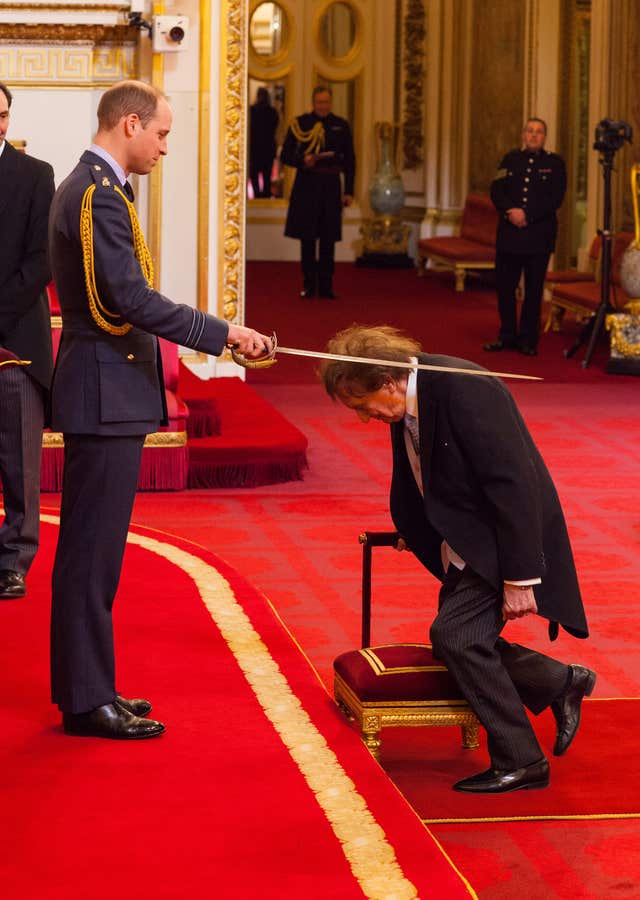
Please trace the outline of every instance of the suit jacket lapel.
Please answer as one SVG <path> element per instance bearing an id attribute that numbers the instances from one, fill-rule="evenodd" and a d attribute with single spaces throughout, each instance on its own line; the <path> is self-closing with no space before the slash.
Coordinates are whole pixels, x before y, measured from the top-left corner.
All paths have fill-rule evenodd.
<path id="1" fill-rule="evenodd" d="M 18 153 L 7 141 L 3 151 L 0 157 L 0 215 L 2 214 L 12 194 L 11 186 L 14 184 L 14 174 L 17 167 L 16 160 Z"/>
<path id="2" fill-rule="evenodd" d="M 433 393 L 430 389 L 429 384 L 431 373 L 424 371 L 417 371 L 417 389 L 419 430 L 421 453 L 421 463 L 423 484 L 426 484 L 430 466 L 435 429 L 435 403 Z M 428 362 L 427 358 L 421 358 L 419 362 Z"/>

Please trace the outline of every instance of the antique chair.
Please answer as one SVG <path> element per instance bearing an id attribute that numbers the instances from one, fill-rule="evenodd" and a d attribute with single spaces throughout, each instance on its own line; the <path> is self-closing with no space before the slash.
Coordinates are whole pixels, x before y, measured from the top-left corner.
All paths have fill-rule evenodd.
<path id="1" fill-rule="evenodd" d="M 459 726 L 462 730 L 462 746 L 467 749 L 478 749 L 478 721 L 446 667 L 433 656 L 431 645 L 425 644 L 392 644 L 370 647 L 371 553 L 373 546 L 393 546 L 399 536 L 394 532 L 364 532 L 359 539 L 363 546 L 362 615 L 362 649 L 344 652 L 334 660 L 334 695 L 337 703 L 347 716 L 357 721 L 365 744 L 376 758 L 381 744 L 380 732 L 384 727 Z"/>
<path id="2" fill-rule="evenodd" d="M 429 261 L 436 267 L 453 269 L 455 277 L 455 289 L 459 292 L 463 292 L 466 273 L 470 270 L 491 270 L 495 268 L 495 244 L 498 219 L 498 213 L 488 195 L 469 193 L 465 201 L 459 236 L 447 236 L 427 238 L 418 241 L 418 275 L 423 276 Z"/>

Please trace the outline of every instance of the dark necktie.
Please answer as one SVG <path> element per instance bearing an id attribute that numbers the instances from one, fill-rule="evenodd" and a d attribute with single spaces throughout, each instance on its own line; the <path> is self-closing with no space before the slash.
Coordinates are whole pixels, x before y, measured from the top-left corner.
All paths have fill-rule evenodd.
<path id="1" fill-rule="evenodd" d="M 126 180 L 123 185 L 123 191 L 129 200 L 130 202 L 134 202 L 134 193 L 130 183 Z"/>
<path id="2" fill-rule="evenodd" d="M 418 422 L 416 418 L 408 413 L 404 413 L 404 425 L 410 436 L 414 450 L 418 455 L 420 452 L 419 433 Z"/>

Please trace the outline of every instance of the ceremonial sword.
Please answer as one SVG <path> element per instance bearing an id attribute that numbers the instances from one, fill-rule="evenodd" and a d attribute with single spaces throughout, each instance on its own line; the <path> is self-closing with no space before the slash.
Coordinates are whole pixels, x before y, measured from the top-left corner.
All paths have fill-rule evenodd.
<path id="1" fill-rule="evenodd" d="M 237 345 L 229 346 L 233 360 L 243 368 L 267 368 L 277 363 L 276 353 L 334 361 L 340 361 L 414 370 L 413 369 L 444 372 L 468 375 L 542 381 L 542 377 L 510 373 L 497 372 L 481 369 L 471 369 L 411 362 L 363 357 L 357 357 L 296 348 L 291 348 L 278 345 L 275 333 L 271 337 L 273 347 L 269 354 L 264 357 L 256 359 L 248 359 L 242 354 L 237 352 Z"/>

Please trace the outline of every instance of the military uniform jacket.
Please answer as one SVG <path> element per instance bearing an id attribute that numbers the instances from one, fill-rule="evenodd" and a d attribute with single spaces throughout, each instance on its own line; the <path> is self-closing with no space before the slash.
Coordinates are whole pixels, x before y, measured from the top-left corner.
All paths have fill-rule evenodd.
<path id="1" fill-rule="evenodd" d="M 441 558 L 442 539 L 478 574 L 499 591 L 504 580 L 518 581 L 541 577 L 542 583 L 533 587 L 540 615 L 563 626 L 577 637 L 587 637 L 588 631 L 564 517 L 552 479 L 507 388 L 497 378 L 419 371 L 417 381 L 421 464 L 424 498 L 418 488 L 407 457 L 403 422 L 391 424 L 393 467 L 390 504 L 393 521 L 421 562 L 441 581 L 444 576 Z M 446 356 L 422 355 L 418 359 L 424 363 L 478 369 L 475 364 Z"/>
<path id="2" fill-rule="evenodd" d="M 556 212 L 562 203 L 566 188 L 566 171 L 563 159 L 556 154 L 544 150 L 534 153 L 521 148 L 509 152 L 501 161 L 498 173 L 491 186 L 491 197 L 500 215 L 496 244 L 498 252 L 525 254 L 551 253 L 554 249 L 558 226 Z M 524 209 L 528 225 L 524 228 L 519 228 L 510 223 L 506 217 L 506 211 L 514 207 Z"/>
<path id="3" fill-rule="evenodd" d="M 181 304 L 175 304 L 148 285 L 134 251 L 133 229 L 126 201 L 115 189 L 121 186 L 114 172 L 102 158 L 88 151 L 56 192 L 51 209 L 49 234 L 52 268 L 62 312 L 63 329 L 52 385 L 52 427 L 59 431 L 81 434 L 126 435 L 150 433 L 167 420 L 160 357 L 155 334 L 182 345 L 218 356 L 223 350 L 228 332 L 228 323 Z M 80 232 L 81 208 L 89 187 L 95 185 L 92 201 L 92 261 L 98 295 L 107 312 L 104 317 L 117 324 L 128 323 L 134 327 L 126 334 L 109 334 L 95 323 L 89 304 Z"/>
<path id="4" fill-rule="evenodd" d="M 355 172 L 355 158 L 351 131 L 346 120 L 331 113 L 323 119 L 311 112 L 297 117 L 297 125 L 302 132 L 308 132 L 319 122 L 323 122 L 325 137 L 323 151 L 333 151 L 336 156 L 325 160 L 318 160 L 313 168 L 304 167 L 304 156 L 309 150 L 309 144 L 296 140 L 291 127 L 287 132 L 280 157 L 284 164 L 297 169 L 289 205 L 284 235 L 302 240 L 321 238 L 331 241 L 340 241 L 342 234 L 342 187 L 340 177 L 342 172 L 344 179 L 344 194 L 353 195 Z"/>
<path id="5" fill-rule="evenodd" d="M 49 387 L 53 365 L 50 316 L 49 307 L 45 289 L 51 278 L 47 252 L 47 230 L 49 210 L 54 191 L 53 170 L 49 164 L 17 151 L 7 142 L 0 158 L 0 344 L 22 359 L 31 360 L 31 365 L 25 369 L 31 377 L 45 388 Z"/>

